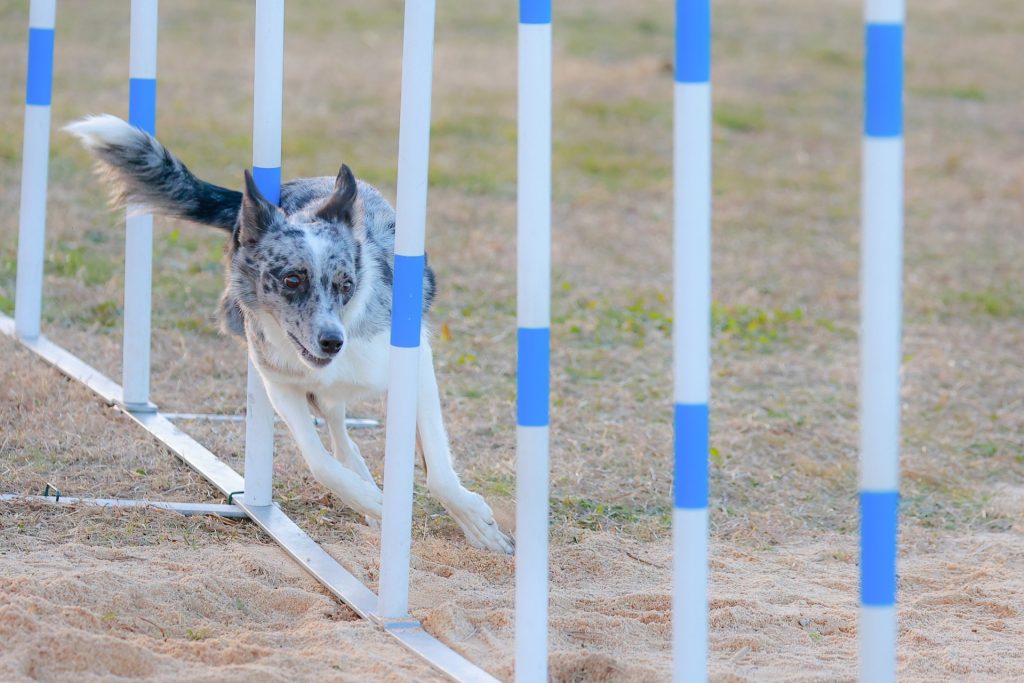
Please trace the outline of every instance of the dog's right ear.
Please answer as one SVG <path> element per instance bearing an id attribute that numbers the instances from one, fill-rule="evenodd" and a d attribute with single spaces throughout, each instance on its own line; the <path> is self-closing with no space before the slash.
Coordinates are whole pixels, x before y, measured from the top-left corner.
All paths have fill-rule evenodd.
<path id="1" fill-rule="evenodd" d="M 239 242 L 244 245 L 251 246 L 257 243 L 273 224 L 279 209 L 268 201 L 259 190 L 250 171 L 247 168 L 244 172 L 245 184 L 239 219 Z"/>

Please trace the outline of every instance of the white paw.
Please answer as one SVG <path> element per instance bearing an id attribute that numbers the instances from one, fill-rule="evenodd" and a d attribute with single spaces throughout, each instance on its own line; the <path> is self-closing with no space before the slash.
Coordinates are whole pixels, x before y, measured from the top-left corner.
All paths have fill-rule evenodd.
<path id="1" fill-rule="evenodd" d="M 349 506 L 366 517 L 368 523 L 372 527 L 382 519 L 383 493 L 373 484 L 360 480 L 358 484 L 350 497 L 344 501 Z"/>
<path id="2" fill-rule="evenodd" d="M 473 547 L 509 554 L 514 554 L 514 543 L 511 538 L 502 532 L 495 521 L 492 510 L 482 496 L 463 488 L 454 500 L 442 500 L 442 504 L 464 532 L 467 540 Z"/>

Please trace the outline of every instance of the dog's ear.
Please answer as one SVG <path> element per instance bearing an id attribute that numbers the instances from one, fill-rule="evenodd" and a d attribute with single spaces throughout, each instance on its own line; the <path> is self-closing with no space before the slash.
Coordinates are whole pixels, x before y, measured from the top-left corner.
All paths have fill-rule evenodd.
<path id="1" fill-rule="evenodd" d="M 250 172 L 247 168 L 244 172 L 245 184 L 239 219 L 239 243 L 252 247 L 269 229 L 273 223 L 279 210 L 265 198 L 258 188 Z"/>
<path id="2" fill-rule="evenodd" d="M 357 194 L 357 183 L 351 170 L 347 165 L 343 164 L 337 176 L 334 191 L 324 204 L 316 213 L 317 217 L 327 221 L 347 224 L 351 226 L 354 213 L 354 205 Z"/>

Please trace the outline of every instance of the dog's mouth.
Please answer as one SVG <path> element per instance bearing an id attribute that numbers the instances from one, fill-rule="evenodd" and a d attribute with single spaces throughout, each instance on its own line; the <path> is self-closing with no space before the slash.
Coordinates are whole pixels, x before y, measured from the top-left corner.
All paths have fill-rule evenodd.
<path id="1" fill-rule="evenodd" d="M 314 368 L 323 368 L 330 364 L 336 356 L 324 357 L 315 355 L 308 351 L 300 341 L 293 335 L 289 331 L 288 335 L 291 340 L 299 350 L 301 358 Z"/>

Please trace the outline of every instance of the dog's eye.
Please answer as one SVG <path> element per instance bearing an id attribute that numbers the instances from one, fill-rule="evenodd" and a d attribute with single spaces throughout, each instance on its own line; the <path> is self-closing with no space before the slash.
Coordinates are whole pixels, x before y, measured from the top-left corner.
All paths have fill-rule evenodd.
<path id="1" fill-rule="evenodd" d="M 299 274 L 295 273 L 291 273 L 283 277 L 283 284 L 289 289 L 297 289 L 302 285 L 304 278 Z"/>
<path id="2" fill-rule="evenodd" d="M 354 286 L 352 280 L 347 279 L 342 282 L 341 288 L 341 292 L 346 295 L 352 292 Z"/>

